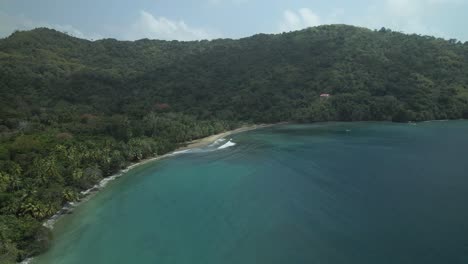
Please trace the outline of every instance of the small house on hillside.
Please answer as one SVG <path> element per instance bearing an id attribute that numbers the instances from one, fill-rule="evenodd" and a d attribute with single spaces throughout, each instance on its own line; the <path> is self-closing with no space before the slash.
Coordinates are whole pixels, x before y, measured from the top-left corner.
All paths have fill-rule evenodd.
<path id="1" fill-rule="evenodd" d="M 331 95 L 327 93 L 322 93 L 321 95 L 320 93 L 320 98 L 329 98 Z"/>
<path id="2" fill-rule="evenodd" d="M 155 109 L 158 110 L 166 110 L 170 108 L 170 105 L 166 103 L 156 103 L 155 105 Z"/>

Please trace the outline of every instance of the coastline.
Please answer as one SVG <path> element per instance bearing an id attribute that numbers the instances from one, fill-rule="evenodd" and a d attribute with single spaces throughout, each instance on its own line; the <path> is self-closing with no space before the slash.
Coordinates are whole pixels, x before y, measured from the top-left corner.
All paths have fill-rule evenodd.
<path id="1" fill-rule="evenodd" d="M 236 129 L 228 131 L 223 132 L 202 138 L 191 141 L 186 143 L 187 145 L 188 146 L 178 148 L 178 149 L 173 152 L 177 152 L 191 149 L 196 148 L 205 147 L 209 145 L 219 139 L 235 134 L 252 130 L 260 129 L 261 128 L 270 127 L 275 125 L 282 124 L 280 123 L 276 124 L 266 124 L 248 125 L 242 126 Z"/>
<path id="2" fill-rule="evenodd" d="M 148 163 L 181 154 L 192 149 L 205 147 L 213 143 L 218 140 L 226 137 L 235 134 L 252 130 L 274 126 L 282 123 L 276 124 L 261 124 L 245 125 L 233 130 L 223 132 L 183 143 L 187 145 L 178 148 L 175 150 L 165 154 L 142 160 L 131 164 L 125 168 L 114 174 L 104 178 L 98 183 L 89 189 L 81 192 L 82 196 L 79 201 L 67 203 L 57 212 L 43 223 L 43 226 L 52 230 L 56 222 L 60 220 L 64 216 L 71 213 L 76 207 L 92 198 L 96 194 L 107 186 L 107 184 L 114 180 L 123 176 L 132 169 Z M 30 263 L 28 262 L 24 261 L 20 263 Z"/>
<path id="3" fill-rule="evenodd" d="M 100 182 L 88 189 L 80 192 L 82 196 L 79 201 L 67 203 L 63 207 L 47 220 L 43 222 L 43 226 L 50 229 L 53 229 L 55 223 L 63 216 L 72 212 L 74 208 L 87 201 L 92 198 L 92 196 L 107 186 L 107 184 L 116 179 L 119 178 L 132 169 L 145 164 L 162 159 L 175 156 L 175 155 L 180 154 L 192 149 L 205 147 L 220 139 L 227 137 L 227 136 L 243 132 L 289 123 L 290 122 L 278 122 L 280 123 L 264 124 L 256 124 L 244 125 L 238 128 L 212 135 L 202 138 L 183 143 L 182 146 L 168 153 L 161 155 L 149 158 L 132 163 L 114 174 L 104 178 Z M 433 120 L 421 121 L 424 122 L 439 122 L 450 121 L 445 119 L 443 120 Z M 29 262 L 20 262 L 24 264 Z"/>
<path id="4" fill-rule="evenodd" d="M 121 177 L 131 170 L 142 165 L 155 161 L 181 154 L 191 149 L 202 148 L 207 146 L 222 138 L 239 133 L 286 123 L 285 121 L 281 123 L 267 124 L 256 124 L 244 125 L 238 128 L 212 135 L 202 138 L 183 143 L 184 146 L 179 147 L 173 151 L 165 154 L 146 159 L 130 164 L 130 165 L 114 174 L 104 178 L 98 183 L 92 187 L 86 190 L 81 192 L 82 197 L 78 201 L 65 204 L 63 207 L 47 220 L 43 222 L 43 226 L 51 230 L 53 229 L 56 222 L 66 215 L 72 213 L 74 209 L 83 203 L 91 199 L 97 193 L 105 188 L 108 184 L 116 179 Z M 34 257 L 28 258 L 18 264 L 30 264 Z"/>

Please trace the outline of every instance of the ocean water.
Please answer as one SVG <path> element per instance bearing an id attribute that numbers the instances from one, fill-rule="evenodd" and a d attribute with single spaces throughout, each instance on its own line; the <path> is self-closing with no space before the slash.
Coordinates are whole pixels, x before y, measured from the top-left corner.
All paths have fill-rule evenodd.
<path id="1" fill-rule="evenodd" d="M 74 264 L 80 263 L 231 264 L 311 263 L 324 264 L 432 264 L 468 264 L 468 121 L 453 121 L 411 124 L 375 123 L 335 123 L 304 125 L 284 125 L 237 134 L 206 149 L 186 152 L 170 158 L 143 165 L 130 171 L 57 223 L 54 230 L 55 240 L 49 253 L 35 259 L 34 263 Z"/>

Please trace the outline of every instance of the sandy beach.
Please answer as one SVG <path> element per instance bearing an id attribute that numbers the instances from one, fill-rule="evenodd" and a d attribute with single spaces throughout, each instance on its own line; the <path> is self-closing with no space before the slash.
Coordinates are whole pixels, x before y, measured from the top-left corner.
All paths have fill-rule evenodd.
<path id="1" fill-rule="evenodd" d="M 174 153 L 196 148 L 200 148 L 205 147 L 211 144 L 217 140 L 235 134 L 261 128 L 270 127 L 276 124 L 257 124 L 255 125 L 245 125 L 233 130 L 223 132 L 206 137 L 198 139 L 189 142 L 185 142 L 186 146 L 182 146 L 173 151 L 163 155 L 157 156 L 147 159 L 142 160 L 138 162 L 132 164 L 121 172 L 127 172 L 131 169 L 144 164 L 157 160 L 165 158 L 174 156 Z"/>
<path id="2" fill-rule="evenodd" d="M 139 161 L 130 165 L 124 169 L 115 174 L 102 179 L 98 184 L 87 190 L 81 192 L 82 198 L 77 202 L 68 203 L 54 215 L 42 224 L 49 229 L 53 229 L 55 223 L 63 216 L 72 212 L 74 208 L 92 198 L 92 196 L 104 188 L 105 188 L 108 183 L 126 174 L 129 170 L 147 163 L 173 156 L 179 152 L 195 148 L 201 148 L 209 145 L 219 139 L 238 133 L 272 126 L 276 124 L 258 124 L 256 125 L 245 125 L 233 130 L 222 132 L 217 134 L 187 142 L 186 145 L 166 154 Z M 25 264 L 29 262 L 21 262 Z"/>
<path id="3" fill-rule="evenodd" d="M 234 130 L 224 132 L 206 137 L 192 141 L 187 143 L 187 146 L 179 148 L 179 149 L 175 151 L 180 151 L 188 149 L 204 147 L 214 142 L 219 139 L 224 138 L 230 135 L 256 129 L 272 126 L 272 124 L 259 124 L 257 125 L 249 125 L 243 126 Z"/>

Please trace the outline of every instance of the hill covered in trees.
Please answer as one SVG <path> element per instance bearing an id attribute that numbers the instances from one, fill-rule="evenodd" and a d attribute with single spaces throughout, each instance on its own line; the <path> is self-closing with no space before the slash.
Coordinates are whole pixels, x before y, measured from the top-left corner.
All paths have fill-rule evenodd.
<path id="1" fill-rule="evenodd" d="M 94 41 L 79 39 L 45 28 L 14 33 L 0 42 L 0 263 L 8 263 L 37 254 L 46 249 L 51 234 L 40 224 L 66 203 L 80 199 L 80 192 L 132 162 L 171 151 L 184 142 L 236 127 L 243 123 L 291 121 L 300 122 L 381 120 L 397 122 L 468 118 L 468 44 L 426 36 L 408 35 L 384 29 L 377 31 L 342 25 L 331 25 L 274 35 L 261 34 L 238 40 L 225 39 L 187 42 L 151 40 L 145 39 L 131 42 L 109 39 Z M 325 92 L 331 97 L 320 97 Z"/>

